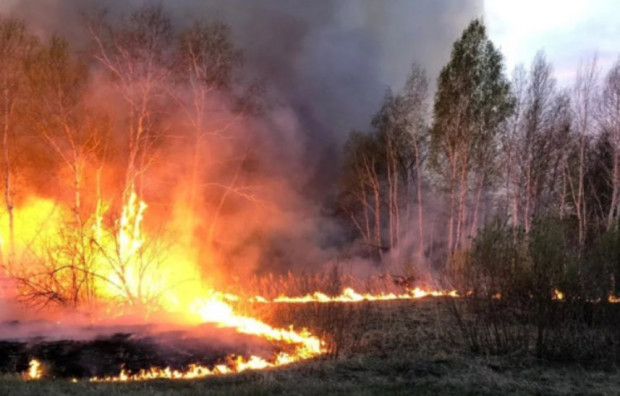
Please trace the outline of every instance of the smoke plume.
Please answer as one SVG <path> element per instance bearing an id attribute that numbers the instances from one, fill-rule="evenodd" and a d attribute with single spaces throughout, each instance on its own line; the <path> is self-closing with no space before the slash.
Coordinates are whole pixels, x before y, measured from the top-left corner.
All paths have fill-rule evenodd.
<path id="1" fill-rule="evenodd" d="M 378 108 L 387 89 L 401 89 L 413 61 L 422 66 L 433 81 L 449 56 L 451 45 L 469 21 L 482 14 L 482 0 L 453 1 L 449 0 L 423 1 L 395 0 L 387 2 L 371 0 L 336 0 L 314 1 L 290 0 L 169 0 L 160 3 L 177 28 L 183 28 L 198 20 L 223 22 L 230 27 L 234 43 L 244 54 L 244 79 L 262 81 L 269 104 L 267 114 L 257 121 L 239 127 L 260 150 L 256 164 L 260 164 L 255 181 L 269 190 L 263 197 L 278 213 L 254 215 L 254 205 L 237 212 L 238 222 L 228 222 L 228 233 L 238 235 L 239 244 L 228 250 L 252 263 L 251 270 L 273 271 L 294 268 L 316 268 L 333 257 L 342 238 L 338 225 L 323 214 L 332 201 L 338 178 L 338 166 L 343 143 L 352 129 L 365 129 Z M 0 4 L 0 14 L 24 19 L 32 30 L 42 37 L 56 32 L 67 38 L 78 51 L 87 51 L 90 40 L 83 24 L 83 16 L 96 14 L 105 8 L 110 20 L 123 17 L 148 2 L 143 0 L 114 0 L 103 3 L 95 0 L 9 0 Z M 150 186 L 153 191 L 165 188 L 164 182 Z M 237 155 L 240 148 L 230 148 Z"/>

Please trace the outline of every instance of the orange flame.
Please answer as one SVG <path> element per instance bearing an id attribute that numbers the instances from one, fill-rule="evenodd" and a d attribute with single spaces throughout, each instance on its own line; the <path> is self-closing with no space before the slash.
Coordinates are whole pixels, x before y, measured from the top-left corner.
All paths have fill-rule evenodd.
<path id="1" fill-rule="evenodd" d="M 38 360 L 34 359 L 32 359 L 29 363 L 29 368 L 26 375 L 26 378 L 30 380 L 34 380 L 41 379 L 43 375 L 42 365 L 41 364 Z"/>
<path id="2" fill-rule="evenodd" d="M 208 299 L 196 301 L 190 310 L 196 314 L 206 323 L 214 323 L 221 327 L 234 327 L 239 333 L 259 336 L 271 341 L 275 341 L 298 345 L 295 355 L 290 358 L 284 359 L 289 362 L 314 357 L 324 353 L 325 349 L 321 340 L 317 337 L 304 330 L 297 332 L 292 329 L 287 330 L 274 328 L 256 319 L 234 313 L 232 307 L 216 296 Z"/>
<path id="3" fill-rule="evenodd" d="M 447 291 L 434 290 L 428 291 L 417 288 L 407 290 L 407 293 L 400 294 L 388 293 L 373 294 L 367 293 L 360 294 L 351 288 L 345 288 L 340 295 L 332 297 L 320 292 L 316 292 L 299 297 L 279 296 L 272 301 L 260 296 L 254 297 L 253 301 L 264 303 L 272 302 L 277 303 L 325 303 L 332 302 L 349 303 L 367 301 L 409 300 L 414 299 L 419 299 L 427 297 L 458 297 L 457 290 Z"/>
<path id="4" fill-rule="evenodd" d="M 276 367 L 291 363 L 296 360 L 287 354 L 281 353 L 276 358 L 274 362 L 269 362 L 262 358 L 256 356 L 252 356 L 247 359 L 242 357 L 230 358 L 227 364 L 220 364 L 216 365 L 212 368 L 200 365 L 191 365 L 185 370 L 176 370 L 169 367 L 163 368 L 152 368 L 141 370 L 136 373 L 131 373 L 123 369 L 118 376 L 96 377 L 90 378 L 89 381 L 94 382 L 113 382 L 142 381 L 156 379 L 197 379 L 212 376 L 239 373 L 248 370 L 259 370 Z"/>
<path id="5" fill-rule="evenodd" d="M 94 244 L 98 248 L 93 253 L 91 271 L 96 274 L 94 286 L 96 296 L 105 301 L 123 301 L 127 303 L 146 301 L 146 308 L 152 307 L 148 300 L 153 296 L 158 296 L 156 308 L 181 313 L 192 322 L 211 323 L 223 328 L 231 328 L 239 333 L 257 336 L 273 342 L 289 345 L 289 349 L 270 358 L 256 356 L 242 357 L 230 356 L 222 363 L 210 367 L 194 364 L 184 370 L 154 367 L 133 373 L 123 368 L 117 376 L 95 377 L 91 381 L 120 381 L 145 380 L 157 378 L 188 379 L 276 367 L 320 356 L 328 351 L 323 340 L 305 330 L 275 328 L 257 319 L 237 313 L 229 303 L 242 300 L 238 295 L 217 292 L 200 284 L 200 272 L 197 263 L 180 255 L 172 260 L 165 260 L 156 253 L 154 258 L 145 253 L 150 238 L 142 232 L 142 225 L 147 206 L 132 190 L 128 196 L 113 230 L 105 229 L 100 212 L 92 225 Z M 282 296 L 269 300 L 259 296 L 252 298 L 248 302 L 269 303 L 292 303 L 327 302 L 352 303 L 364 301 L 411 300 L 430 296 L 439 297 L 458 297 L 457 291 L 428 291 L 417 288 L 409 290 L 405 293 L 361 294 L 348 287 L 339 296 L 331 297 L 319 292 L 299 297 Z M 55 224 L 61 224 L 64 212 L 45 200 L 32 199 L 30 207 L 26 212 L 53 222 L 39 228 L 46 230 L 45 241 L 54 240 Z M 32 360 L 26 378 L 37 379 L 43 377 L 40 361 Z M 179 287 L 183 279 L 194 282 L 190 287 Z M 151 268 L 152 260 L 164 263 L 161 267 Z M 29 242 L 35 241 L 37 233 L 30 236 Z M 28 231 L 37 231 L 38 223 Z"/>

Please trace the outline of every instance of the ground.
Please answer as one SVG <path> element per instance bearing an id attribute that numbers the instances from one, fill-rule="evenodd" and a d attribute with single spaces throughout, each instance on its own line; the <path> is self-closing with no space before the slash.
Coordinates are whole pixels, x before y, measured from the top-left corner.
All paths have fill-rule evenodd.
<path id="1" fill-rule="evenodd" d="M 157 381 L 115 384 L 72 383 L 66 380 L 23 381 L 13 376 L 6 376 L 0 380 L 0 395 L 103 395 L 107 396 L 120 395 L 341 395 L 553 395 L 577 394 L 608 395 L 620 394 L 620 372 L 617 367 L 602 366 L 590 367 L 576 363 L 567 364 L 537 360 L 529 355 L 495 356 L 477 356 L 470 353 L 461 344 L 442 300 L 369 304 L 285 306 L 262 308 L 261 316 L 275 323 L 293 320 L 321 332 L 334 341 L 332 355 L 285 368 L 191 381 Z"/>

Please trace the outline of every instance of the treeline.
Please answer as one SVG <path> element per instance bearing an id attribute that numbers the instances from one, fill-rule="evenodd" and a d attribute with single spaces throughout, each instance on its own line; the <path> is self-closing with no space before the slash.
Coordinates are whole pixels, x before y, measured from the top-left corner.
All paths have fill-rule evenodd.
<path id="1" fill-rule="evenodd" d="M 429 273 L 445 287 L 456 288 L 464 298 L 452 301 L 455 328 L 474 353 L 535 352 L 538 357 L 563 360 L 620 362 L 620 340 L 616 326 L 620 323 L 618 304 L 620 269 L 620 60 L 605 75 L 601 75 L 594 58 L 579 68 L 571 88 L 558 88 L 550 64 L 540 52 L 527 70 L 521 65 L 507 78 L 501 53 L 487 37 L 484 22 L 474 19 L 454 45 L 450 60 L 440 73 L 431 112 L 428 96 L 428 80 L 416 65 L 402 92 L 388 93 L 368 132 L 352 132 L 347 144 L 339 197 L 342 215 L 361 242 L 359 250 L 395 271 L 406 271 L 410 277 L 424 280 Z"/>
<path id="2" fill-rule="evenodd" d="M 613 230 L 617 223 L 620 187 L 620 62 L 615 63 L 607 75 L 600 78 L 595 58 L 582 66 L 572 87 L 558 88 L 549 63 L 540 52 L 528 69 L 518 65 L 509 79 L 504 69 L 502 54 L 489 39 L 482 21 L 474 20 L 453 47 L 450 62 L 441 70 L 433 103 L 429 98 L 428 79 L 418 66 L 414 66 L 405 87 L 399 93 L 388 92 L 381 108 L 374 117 L 370 131 L 352 132 L 345 148 L 345 157 L 339 193 L 339 202 L 342 214 L 362 242 L 361 250 L 374 257 L 392 263 L 414 254 L 418 263 L 438 269 L 467 250 L 482 228 L 497 217 L 510 226 L 528 233 L 536 219 L 553 217 L 573 226 L 577 245 L 585 249 L 595 243 L 604 232 Z"/>

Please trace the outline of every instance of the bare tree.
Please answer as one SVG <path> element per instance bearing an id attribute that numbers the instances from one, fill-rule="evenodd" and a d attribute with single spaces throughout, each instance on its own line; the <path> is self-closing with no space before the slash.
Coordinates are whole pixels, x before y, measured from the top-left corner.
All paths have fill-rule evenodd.
<path id="1" fill-rule="evenodd" d="M 127 122 L 126 126 L 127 150 L 124 196 L 123 202 L 128 202 L 131 194 L 134 190 L 142 194 L 142 179 L 149 163 L 152 159 L 152 143 L 155 138 L 157 101 L 165 95 L 165 88 L 170 76 L 170 57 L 172 37 L 172 24 L 164 14 L 161 6 L 146 6 L 131 14 L 128 20 L 118 26 L 113 26 L 103 18 L 86 21 L 94 43 L 93 56 L 106 71 L 110 81 L 127 106 Z"/>
<path id="2" fill-rule="evenodd" d="M 619 208 L 620 200 L 620 60 L 618 60 L 609 71 L 605 79 L 600 105 L 600 123 L 602 131 L 608 135 L 612 150 L 612 170 L 610 183 L 612 192 L 607 215 L 607 230 L 611 229 L 615 221 L 620 214 Z"/>
<path id="3" fill-rule="evenodd" d="M 424 257 L 423 179 L 423 157 L 426 151 L 427 127 L 426 103 L 428 83 L 422 70 L 414 65 L 408 80 L 403 91 L 397 94 L 387 93 L 381 108 L 372 120 L 372 130 L 367 133 L 353 132 L 346 145 L 344 169 L 341 181 L 339 201 L 341 209 L 345 212 L 367 247 L 382 261 L 385 252 L 399 252 L 410 257 L 409 246 L 401 246 L 401 240 L 417 241 L 416 246 L 419 259 Z M 410 209 L 417 204 L 417 223 L 413 223 Z M 396 258 L 399 254 L 388 256 Z"/>
<path id="4" fill-rule="evenodd" d="M 507 163 L 504 167 L 504 173 L 509 211 L 514 226 L 523 227 L 527 233 L 531 229 L 534 218 L 546 215 L 556 215 L 563 216 L 565 209 L 565 196 L 566 168 L 571 156 L 571 127 L 570 102 L 566 94 L 556 90 L 550 64 L 546 60 L 542 53 L 537 53 L 528 74 L 521 67 L 514 70 L 513 89 L 516 101 L 515 112 L 511 118 L 503 140 L 503 150 Z"/>
<path id="5" fill-rule="evenodd" d="M 551 67 L 546 61 L 543 54 L 539 53 L 534 60 L 529 75 L 524 115 L 521 128 L 519 153 L 516 160 L 520 167 L 521 189 L 518 195 L 522 197 L 521 207 L 523 223 L 526 233 L 530 230 L 533 218 L 538 211 L 538 207 L 544 193 L 545 179 L 550 176 L 550 165 L 554 154 L 553 139 L 553 117 L 555 94 L 555 82 L 551 74 Z"/>
<path id="6" fill-rule="evenodd" d="M 96 185 L 85 185 L 85 174 L 102 166 L 103 160 L 100 152 L 106 135 L 105 122 L 86 107 L 86 94 L 88 75 L 86 65 L 73 58 L 66 41 L 54 35 L 47 45 L 40 47 L 27 63 L 26 70 L 29 102 L 27 106 L 28 120 L 31 128 L 59 160 L 60 166 L 69 170 L 72 202 L 67 206 L 71 207 L 72 220 L 59 230 L 58 246 L 47 246 L 46 256 L 50 264 L 55 265 L 54 276 L 61 272 L 69 273 L 65 294 L 71 295 L 62 298 L 76 306 L 82 299 L 91 300 L 95 297 L 94 276 L 95 253 L 91 244 L 96 227 L 93 223 L 92 208 L 100 208 L 102 199 Z M 64 189 L 66 181 L 61 179 L 56 184 Z M 93 196 L 96 202 L 87 202 Z"/>
<path id="7" fill-rule="evenodd" d="M 0 18 L 0 121 L 2 129 L 2 151 L 4 203 L 8 214 L 9 230 L 8 265 L 12 262 L 15 252 L 14 208 L 13 163 L 13 147 L 18 136 L 16 132 L 18 128 L 18 108 L 27 101 L 23 84 L 25 76 L 24 71 L 25 62 L 36 45 L 36 40 L 27 30 L 23 22 L 17 20 Z"/>
<path id="8" fill-rule="evenodd" d="M 385 249 L 382 239 L 381 192 L 380 182 L 377 169 L 378 165 L 378 153 L 375 140 L 366 134 L 353 131 L 345 147 L 345 162 L 342 175 L 339 196 L 340 207 L 351 221 L 362 237 L 364 243 L 370 252 L 375 253 L 377 257 L 381 258 Z"/>
<path id="9" fill-rule="evenodd" d="M 148 246 L 132 249 L 141 234 L 140 222 L 133 224 L 132 232 L 123 234 L 127 213 L 138 213 L 143 210 L 144 182 L 148 168 L 155 156 L 155 144 L 162 134 L 158 116 L 162 114 L 163 103 L 169 98 L 168 89 L 172 74 L 173 33 L 172 24 L 159 5 L 147 5 L 130 14 L 129 18 L 118 24 L 112 24 L 104 17 L 85 21 L 93 41 L 92 55 L 102 69 L 115 94 L 123 100 L 125 114 L 121 115 L 118 124 L 123 126 L 125 173 L 122 195 L 122 211 L 115 220 L 114 235 L 105 237 L 108 242 L 98 244 L 100 254 L 107 258 L 108 267 L 125 295 L 135 305 L 147 297 L 140 290 L 128 286 L 124 279 L 132 279 L 141 286 L 156 269 L 155 262 L 149 263 L 144 258 L 155 260 L 146 250 Z"/>
<path id="10" fill-rule="evenodd" d="M 230 193 L 241 193 L 243 189 L 238 184 L 242 178 L 240 173 L 245 156 L 241 157 L 230 183 L 204 183 L 203 179 L 206 166 L 203 155 L 210 139 L 229 139 L 228 133 L 231 127 L 244 113 L 242 109 L 233 110 L 231 101 L 234 79 L 234 75 L 241 63 L 241 54 L 232 44 L 229 29 L 223 24 L 208 24 L 198 22 L 180 34 L 177 56 L 179 61 L 176 70 L 178 80 L 184 84 L 180 92 L 189 91 L 188 97 L 177 97 L 192 132 L 189 136 L 190 140 L 191 154 L 188 159 L 191 174 L 188 204 L 191 213 L 195 213 L 198 199 L 203 196 L 201 189 L 207 186 L 216 186 L 223 190 L 216 205 L 209 231 L 209 243 L 213 241 L 218 216 Z M 194 222 L 191 218 L 187 226 L 194 231 Z"/>
<path id="11" fill-rule="evenodd" d="M 579 243 L 583 245 L 586 239 L 588 219 L 587 218 L 587 208 L 585 196 L 585 181 L 586 153 L 589 140 L 594 131 L 594 127 L 598 78 L 597 58 L 593 57 L 589 62 L 581 65 L 577 73 L 575 85 L 573 91 L 573 111 L 575 122 L 576 133 L 578 134 L 578 151 L 576 183 L 572 183 L 572 178 L 569 178 L 572 200 L 575 208 L 578 221 L 579 237 Z"/>
<path id="12" fill-rule="evenodd" d="M 427 106 L 428 94 L 428 80 L 423 70 L 414 64 L 409 78 L 406 83 L 404 92 L 401 95 L 405 105 L 408 110 L 406 120 L 408 130 L 411 135 L 411 142 L 413 150 L 413 155 L 412 178 L 415 182 L 416 190 L 415 196 L 417 201 L 418 256 L 423 257 L 425 253 L 424 207 L 423 202 L 424 175 L 423 168 L 423 156 L 426 149 L 428 136 L 428 110 Z M 413 197 L 409 197 L 409 201 Z"/>
<path id="13" fill-rule="evenodd" d="M 515 99 L 515 110 L 509 119 L 505 133 L 501 135 L 501 143 L 504 168 L 503 172 L 505 185 L 506 205 L 506 209 L 512 224 L 516 227 L 520 225 L 520 201 L 521 197 L 520 184 L 520 164 L 518 159 L 521 128 L 525 111 L 526 99 L 527 74 L 523 65 L 518 65 L 513 72 L 512 85 L 513 95 Z"/>

